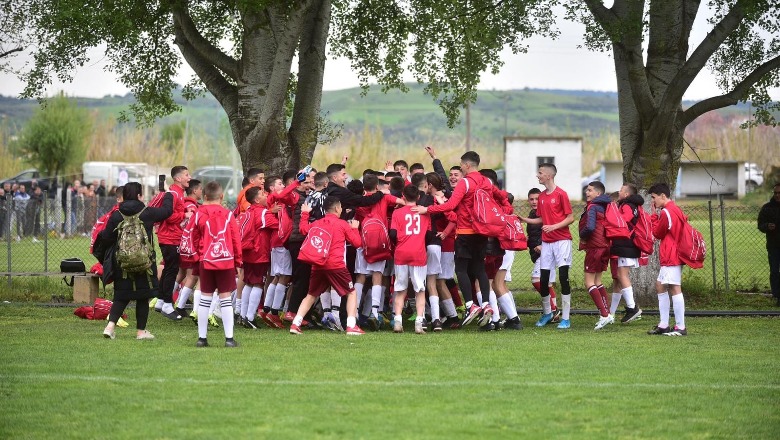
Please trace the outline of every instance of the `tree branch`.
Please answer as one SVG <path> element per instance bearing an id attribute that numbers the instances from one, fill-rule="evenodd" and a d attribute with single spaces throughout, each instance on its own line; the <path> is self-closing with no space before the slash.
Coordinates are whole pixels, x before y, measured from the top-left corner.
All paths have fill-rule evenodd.
<path id="1" fill-rule="evenodd" d="M 185 1 L 184 4 L 173 8 L 173 17 L 175 22 L 181 30 L 182 37 L 186 39 L 191 46 L 207 61 L 215 66 L 235 81 L 238 76 L 238 65 L 237 61 L 223 52 L 206 39 L 198 30 L 189 13 Z"/>
<path id="2" fill-rule="evenodd" d="M 15 48 L 0 54 L 0 58 L 3 58 L 10 55 L 11 54 L 16 52 L 20 52 L 24 49 L 20 47 L 16 47 L 18 48 Z"/>
<path id="3" fill-rule="evenodd" d="M 695 104 L 683 112 L 681 119 L 682 128 L 684 128 L 704 113 L 721 108 L 736 104 L 741 100 L 745 100 L 749 89 L 759 81 L 763 76 L 776 69 L 780 69 L 780 54 L 759 66 L 737 85 L 729 93 L 708 98 Z"/>
<path id="4" fill-rule="evenodd" d="M 584 0 L 589 10 L 603 30 L 609 33 L 609 29 L 614 27 L 617 24 L 619 20 L 614 11 L 604 6 L 603 2 L 599 0 Z M 612 8 L 616 7 L 619 0 L 616 0 Z"/>

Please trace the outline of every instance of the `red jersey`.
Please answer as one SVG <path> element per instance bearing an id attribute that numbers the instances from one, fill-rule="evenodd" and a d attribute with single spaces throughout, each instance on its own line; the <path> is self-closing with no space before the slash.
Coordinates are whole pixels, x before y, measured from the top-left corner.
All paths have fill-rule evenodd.
<path id="1" fill-rule="evenodd" d="M 661 266 L 677 266 L 683 264 L 678 256 L 677 247 L 677 241 L 679 240 L 683 230 L 684 215 L 680 209 L 673 201 L 669 201 L 659 214 L 653 214 L 651 217 L 653 228 L 653 236 L 661 241 L 659 249 L 659 258 Z"/>
<path id="2" fill-rule="evenodd" d="M 183 229 L 182 224 L 184 217 L 185 210 L 184 205 L 184 189 L 177 184 L 172 184 L 167 192 L 173 193 L 173 212 L 170 217 L 160 223 L 157 229 L 158 242 L 162 245 L 173 245 L 178 246 L 180 243 Z"/>
<path id="3" fill-rule="evenodd" d="M 474 194 L 477 188 L 481 188 L 490 193 L 497 203 L 510 213 L 512 209 L 507 200 L 507 193 L 494 186 L 489 179 L 476 172 L 472 172 L 467 176 L 471 181 L 467 182 L 465 177 L 458 182 L 451 196 L 447 202 L 441 205 L 435 205 L 427 209 L 430 214 L 454 211 L 457 217 L 457 230 L 458 234 L 475 234 L 472 228 L 473 218 L 473 210 Z"/>
<path id="4" fill-rule="evenodd" d="M 426 215 L 421 215 L 411 211 L 412 206 L 405 206 L 395 210 L 392 217 L 390 229 L 396 231 L 397 240 L 394 255 L 394 263 L 398 265 L 421 266 L 427 265 L 427 258 L 425 236 L 430 227 L 430 217 Z"/>
<path id="5" fill-rule="evenodd" d="M 281 224 L 288 225 L 290 228 L 292 224 L 292 220 L 286 207 L 295 206 L 299 200 L 300 194 L 295 190 L 299 185 L 299 181 L 295 181 L 284 188 L 281 192 L 277 193 L 268 194 L 267 204 L 270 208 L 276 203 L 284 205 L 277 215 L 279 220 L 276 226 L 277 232 Z M 271 248 L 284 247 L 284 242 L 278 233 L 276 233 L 271 236 Z"/>
<path id="6" fill-rule="evenodd" d="M 549 195 L 546 191 L 542 191 L 539 197 L 537 213 L 542 220 L 544 225 L 551 225 L 556 224 L 564 220 L 568 215 L 573 213 L 569 198 L 566 192 L 558 186 Z M 556 230 L 552 232 L 542 232 L 542 241 L 550 243 L 561 240 L 573 240 L 568 226 Z"/>
<path id="7" fill-rule="evenodd" d="M 247 220 L 245 224 L 240 225 L 242 234 L 243 258 L 244 262 L 253 263 L 263 263 L 270 262 L 271 246 L 270 248 L 272 227 L 278 226 L 278 221 L 277 217 L 263 206 L 258 204 L 252 204 L 242 216 Z M 247 240 L 254 241 L 250 244 L 246 243 Z"/>
<path id="8" fill-rule="evenodd" d="M 331 233 L 331 240 L 327 262 L 322 266 L 313 267 L 313 269 L 346 269 L 346 245 L 348 241 L 355 248 L 361 247 L 362 239 L 358 230 L 351 227 L 346 221 L 341 219 L 332 213 L 328 213 L 322 218 L 311 223 L 309 223 L 310 212 L 301 212 L 300 233 L 303 235 L 307 235 L 310 229 L 315 225 L 326 230 Z"/>
<path id="9" fill-rule="evenodd" d="M 356 208 L 356 219 L 362 221 L 369 218 L 374 218 L 383 221 L 386 228 L 388 225 L 388 213 L 395 205 L 398 198 L 391 195 L 385 195 L 378 203 L 374 205 Z"/>
<path id="10" fill-rule="evenodd" d="M 241 237 L 237 220 L 232 216 L 232 212 L 219 205 L 206 204 L 200 207 L 196 213 L 192 233 L 192 240 L 201 262 L 213 257 L 214 251 L 218 249 L 224 258 L 232 254 L 231 261 L 222 261 L 215 263 L 224 267 L 219 267 L 214 270 L 223 270 L 242 266 L 242 260 Z M 206 221 L 216 226 L 220 224 L 220 218 L 224 219 L 223 223 L 227 226 L 223 237 L 218 230 L 211 231 L 211 235 L 206 229 Z M 216 238 L 221 240 L 215 243 Z M 207 256 L 207 252 L 212 253 Z"/>

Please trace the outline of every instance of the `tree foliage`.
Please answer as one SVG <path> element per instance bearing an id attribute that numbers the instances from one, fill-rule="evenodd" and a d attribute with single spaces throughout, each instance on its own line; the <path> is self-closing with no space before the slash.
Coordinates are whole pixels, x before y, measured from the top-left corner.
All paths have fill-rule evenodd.
<path id="1" fill-rule="evenodd" d="M 91 129 L 91 120 L 87 111 L 77 106 L 76 101 L 60 94 L 45 103 L 33 116 L 27 123 L 22 130 L 17 149 L 26 161 L 38 168 L 43 174 L 56 176 L 64 172 L 76 171 L 84 160 L 86 153 L 86 141 Z"/>

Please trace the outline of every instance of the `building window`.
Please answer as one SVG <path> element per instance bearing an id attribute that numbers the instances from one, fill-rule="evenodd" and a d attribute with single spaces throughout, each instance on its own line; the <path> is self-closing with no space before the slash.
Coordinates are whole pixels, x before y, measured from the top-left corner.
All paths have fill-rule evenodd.
<path id="1" fill-rule="evenodd" d="M 541 165 L 545 163 L 547 163 L 555 165 L 555 157 L 546 157 L 540 156 L 538 157 L 537 158 L 537 168 Z"/>

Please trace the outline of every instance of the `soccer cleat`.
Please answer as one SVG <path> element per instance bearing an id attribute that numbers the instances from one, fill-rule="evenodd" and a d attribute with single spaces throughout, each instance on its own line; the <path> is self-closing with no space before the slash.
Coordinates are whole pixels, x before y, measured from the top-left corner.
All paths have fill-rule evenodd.
<path id="1" fill-rule="evenodd" d="M 303 334 L 303 332 L 299 326 L 294 324 L 292 324 L 289 329 L 290 334 L 299 335 Z M 325 319 L 324 317 L 323 320 Z"/>
<path id="2" fill-rule="evenodd" d="M 553 315 L 553 317 L 550 322 L 553 323 L 559 323 L 561 319 L 562 315 L 562 312 L 559 310 L 561 309 L 556 309 L 552 311 Z"/>
<path id="3" fill-rule="evenodd" d="M 482 308 L 475 304 L 472 304 L 469 308 L 464 314 L 465 315 L 462 322 L 461 321 L 461 326 L 465 326 L 471 323 L 479 314 L 482 310 Z"/>
<path id="4" fill-rule="evenodd" d="M 277 314 L 273 313 L 269 313 L 268 315 L 267 313 L 267 320 L 271 322 L 272 323 L 274 328 L 282 329 L 285 328 L 284 324 L 281 319 Z"/>
<path id="5" fill-rule="evenodd" d="M 149 302 L 149 307 L 155 309 L 155 311 L 159 312 L 161 311 L 161 307 L 160 309 L 156 308 L 156 305 L 158 301 L 158 298 L 151 298 Z"/>
<path id="6" fill-rule="evenodd" d="M 181 308 L 176 307 L 178 308 L 175 308 L 175 312 L 179 314 L 182 317 L 187 317 L 189 316 L 189 312 L 185 309 Z"/>
<path id="7" fill-rule="evenodd" d="M 340 317 L 337 316 L 332 313 L 331 312 L 330 317 L 333 323 L 335 330 L 340 332 L 344 332 L 345 330 L 341 322 Z"/>
<path id="8" fill-rule="evenodd" d="M 333 331 L 337 331 L 333 322 L 330 317 L 330 315 L 326 313 L 322 318 L 321 323 L 324 328 Z"/>
<path id="9" fill-rule="evenodd" d="M 407 320 L 408 321 L 412 322 L 416 321 L 417 315 L 416 313 L 412 313 Z"/>
<path id="10" fill-rule="evenodd" d="M 569 319 L 561 319 L 561 320 L 557 327 L 559 329 L 570 329 L 571 326 L 570 321 Z"/>
<path id="11" fill-rule="evenodd" d="M 369 328 L 373 331 L 378 331 L 380 327 L 380 324 L 378 319 L 379 318 L 372 315 L 367 318 L 367 323 Z"/>
<path id="12" fill-rule="evenodd" d="M 674 331 L 668 327 L 664 328 L 657 326 L 656 326 L 647 332 L 648 335 L 661 335 Z"/>
<path id="13" fill-rule="evenodd" d="M 522 330 L 523 328 L 522 324 L 518 315 L 514 318 L 505 320 L 503 327 L 504 329 L 517 330 Z"/>
<path id="14" fill-rule="evenodd" d="M 225 345 L 225 347 L 232 348 L 238 347 L 240 345 L 232 338 L 226 338 Z"/>
<path id="15" fill-rule="evenodd" d="M 625 311 L 625 315 L 621 319 L 621 323 L 624 324 L 637 320 L 641 319 L 642 311 L 637 305 L 634 309 L 626 307 Z"/>
<path id="16" fill-rule="evenodd" d="M 197 325 L 197 313 L 194 309 L 190 316 L 189 316 L 192 321 Z"/>
<path id="17" fill-rule="evenodd" d="M 456 316 L 452 317 L 448 317 L 442 322 L 442 326 L 443 328 L 447 328 L 453 330 L 459 329 L 461 328 L 460 319 Z"/>
<path id="18" fill-rule="evenodd" d="M 394 333 L 402 333 L 404 332 L 403 328 L 403 324 L 402 321 L 394 320 L 394 322 L 393 329 Z"/>
<path id="19" fill-rule="evenodd" d="M 115 339 L 116 336 L 114 331 L 110 331 L 107 329 L 105 329 L 103 333 L 104 338 L 109 339 Z"/>
<path id="20" fill-rule="evenodd" d="M 271 313 L 269 312 L 267 313 L 261 310 L 257 315 L 268 327 L 272 328 L 276 328 L 274 324 L 270 321 L 270 317 Z"/>
<path id="21" fill-rule="evenodd" d="M 424 327 L 424 323 L 421 321 L 415 321 L 415 333 L 418 334 L 425 334 L 426 332 Z"/>
<path id="22" fill-rule="evenodd" d="M 675 326 L 672 331 L 666 333 L 663 335 L 670 336 L 687 336 L 687 329 L 685 328 L 681 329 L 676 326 Z"/>
<path id="23" fill-rule="evenodd" d="M 482 311 L 477 324 L 481 327 L 487 324 L 492 321 L 493 311 L 491 306 L 487 303 L 482 307 Z"/>
<path id="24" fill-rule="evenodd" d="M 197 342 L 196 343 L 196 347 L 199 348 L 204 347 L 208 347 L 208 343 L 206 338 L 198 338 Z"/>
<path id="25" fill-rule="evenodd" d="M 151 340 L 155 339 L 154 335 L 149 332 L 150 331 L 144 330 L 139 334 L 137 334 L 136 339 L 139 340 Z"/>
<path id="26" fill-rule="evenodd" d="M 594 330 L 599 330 L 603 328 L 612 322 L 614 322 L 614 318 L 613 317 L 610 321 L 611 315 L 609 315 L 605 317 L 600 317 L 596 324 L 594 328 Z"/>
<path id="27" fill-rule="evenodd" d="M 245 319 L 247 318 L 242 318 L 241 321 L 241 326 L 245 328 L 254 330 L 259 328 L 257 323 L 253 320 Z"/>
<path id="28" fill-rule="evenodd" d="M 465 316 L 466 309 L 465 306 L 461 305 L 461 306 L 456 307 L 456 314 L 458 315 L 458 319 L 461 320 L 463 316 Z"/>
<path id="29" fill-rule="evenodd" d="M 547 314 L 543 314 L 536 323 L 535 325 L 538 327 L 542 327 L 550 323 L 553 317 L 553 313 L 549 313 Z"/>
<path id="30" fill-rule="evenodd" d="M 479 331 L 486 332 L 493 331 L 497 331 L 498 329 L 495 323 L 491 321 L 492 322 L 489 322 L 485 325 L 479 327 Z"/>
<path id="31" fill-rule="evenodd" d="M 438 319 L 432 321 L 432 331 L 435 332 L 441 332 L 442 330 L 442 324 L 440 320 Z"/>
<path id="32" fill-rule="evenodd" d="M 182 317 L 179 313 L 174 310 L 173 312 L 167 313 L 161 312 L 163 316 L 171 320 L 176 321 L 181 321 Z"/>
<path id="33" fill-rule="evenodd" d="M 219 328 L 220 326 L 215 315 L 214 314 L 210 314 L 208 318 L 208 321 L 209 325 L 215 328 Z"/>
<path id="34" fill-rule="evenodd" d="M 356 336 L 365 334 L 365 333 L 360 327 L 356 325 L 356 326 L 346 328 L 346 334 Z"/>

